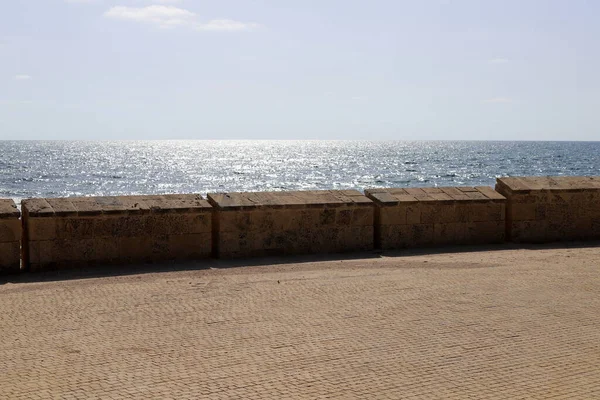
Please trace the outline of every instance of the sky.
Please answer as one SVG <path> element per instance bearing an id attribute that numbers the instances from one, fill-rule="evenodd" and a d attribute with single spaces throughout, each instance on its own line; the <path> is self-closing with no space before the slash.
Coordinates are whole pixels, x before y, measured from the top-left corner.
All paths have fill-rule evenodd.
<path id="1" fill-rule="evenodd" d="M 0 139 L 328 139 L 467 140 L 600 140 L 600 1 L 590 0 L 461 0 L 67 0 L 0 0 Z"/>

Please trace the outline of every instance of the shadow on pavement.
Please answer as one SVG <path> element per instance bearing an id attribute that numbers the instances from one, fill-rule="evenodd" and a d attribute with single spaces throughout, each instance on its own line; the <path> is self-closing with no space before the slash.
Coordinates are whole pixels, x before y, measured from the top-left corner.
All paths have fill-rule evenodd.
<path id="1" fill-rule="evenodd" d="M 508 243 L 493 245 L 468 245 L 427 248 L 362 252 L 352 253 L 309 255 L 300 255 L 261 257 L 246 259 L 220 260 L 212 259 L 190 262 L 163 262 L 127 265 L 102 265 L 38 272 L 26 272 L 10 275 L 0 276 L 0 285 L 8 283 L 28 283 L 97 278 L 168 272 L 208 270 L 277 265 L 312 263 L 351 260 L 371 260 L 384 257 L 403 258 L 430 255 L 472 252 L 481 252 L 517 250 L 571 249 L 600 247 L 600 241 L 587 241 L 585 242 L 561 242 L 541 244 L 522 244 Z"/>

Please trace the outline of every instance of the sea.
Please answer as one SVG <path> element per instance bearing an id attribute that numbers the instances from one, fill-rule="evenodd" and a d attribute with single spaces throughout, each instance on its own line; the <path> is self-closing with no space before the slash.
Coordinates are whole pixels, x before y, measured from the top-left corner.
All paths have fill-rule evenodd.
<path id="1" fill-rule="evenodd" d="M 40 197 L 100 196 L 138 194 L 196 193 L 251 191 L 310 190 L 333 189 L 359 189 L 390 187 L 418 187 L 494 185 L 496 178 L 505 176 L 564 175 L 600 175 L 600 142 L 447 141 L 202 141 L 0 141 L 0 198 L 13 198 L 18 203 L 23 198 Z"/>

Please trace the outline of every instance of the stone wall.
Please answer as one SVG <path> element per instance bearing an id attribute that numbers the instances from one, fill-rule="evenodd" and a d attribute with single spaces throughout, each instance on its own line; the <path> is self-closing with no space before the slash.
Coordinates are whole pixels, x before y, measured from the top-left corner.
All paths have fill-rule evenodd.
<path id="1" fill-rule="evenodd" d="M 510 177 L 497 179 L 496 190 L 507 198 L 507 233 L 509 241 L 518 242 L 548 242 L 566 240 L 577 240 L 600 239 L 600 177 Z"/>
<path id="2" fill-rule="evenodd" d="M 215 209 L 213 224 L 215 228 L 214 232 L 215 256 L 222 258 L 291 254 L 330 253 L 367 250 L 373 249 L 373 223 L 374 209 L 372 201 L 357 191 L 351 190 L 337 191 L 328 190 L 322 191 L 239 193 L 208 194 L 208 199 Z"/>
<path id="3" fill-rule="evenodd" d="M 436 188 L 374 189 L 364 192 L 376 203 L 375 226 L 375 242 L 377 247 L 384 249 L 394 249 L 462 244 L 478 244 L 503 243 L 505 236 L 505 198 L 489 187 L 459 187 L 455 188 Z"/>
<path id="4" fill-rule="evenodd" d="M 17 208 L 13 200 L 0 199 L 0 274 L 16 273 L 20 271 L 21 257 L 20 243 L 22 232 L 20 217 L 20 213 Z"/>
<path id="5" fill-rule="evenodd" d="M 200 195 L 158 195 L 153 196 L 96 197 L 31 199 L 22 201 L 25 234 L 23 257 L 24 265 L 31 270 L 38 270 L 98 264 L 123 264 L 170 260 L 192 260 L 210 257 L 212 244 L 212 207 Z"/>
<path id="6" fill-rule="evenodd" d="M 0 273 L 15 272 L 25 269 L 38 270 L 98 264 L 123 264 L 175 260 L 197 260 L 212 256 L 222 258 L 357 251 L 452 245 L 467 245 L 503 243 L 507 238 L 515 242 L 547 242 L 551 241 L 600 239 L 600 177 L 513 177 L 497 179 L 496 191 L 490 187 L 469 187 L 373 189 L 365 191 L 366 196 L 355 190 L 339 190 L 208 194 L 208 201 L 197 195 L 171 195 L 31 199 L 22 201 L 22 217 L 12 200 L 0 200 Z"/>

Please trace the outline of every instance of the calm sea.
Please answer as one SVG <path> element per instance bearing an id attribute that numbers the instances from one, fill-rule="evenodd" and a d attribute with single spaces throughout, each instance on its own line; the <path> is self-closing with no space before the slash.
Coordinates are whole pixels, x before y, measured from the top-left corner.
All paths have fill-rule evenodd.
<path id="1" fill-rule="evenodd" d="M 493 185 L 496 177 L 522 175 L 600 175 L 600 142 L 522 142 L 420 141 L 416 142 L 396 141 L 120 141 L 98 142 L 70 141 L 0 141 L 0 198 L 50 197 L 102 195 L 184 193 L 199 193 L 231 191 L 255 191 L 365 188 L 476 185 Z"/>

